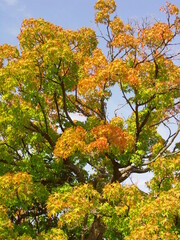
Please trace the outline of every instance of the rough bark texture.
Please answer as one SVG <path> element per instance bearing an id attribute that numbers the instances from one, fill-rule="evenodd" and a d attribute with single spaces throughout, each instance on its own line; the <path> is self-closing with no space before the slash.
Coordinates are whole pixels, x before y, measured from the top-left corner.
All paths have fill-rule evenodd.
<path id="1" fill-rule="evenodd" d="M 88 236 L 87 240 L 103 240 L 103 235 L 105 231 L 105 226 L 102 222 L 101 224 L 100 218 L 99 218 L 96 216 L 95 215 L 94 221 L 91 227 L 89 236 Z"/>

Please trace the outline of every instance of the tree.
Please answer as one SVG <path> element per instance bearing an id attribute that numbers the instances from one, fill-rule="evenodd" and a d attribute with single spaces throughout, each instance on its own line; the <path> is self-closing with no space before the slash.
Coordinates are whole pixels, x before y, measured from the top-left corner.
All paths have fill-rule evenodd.
<path id="1" fill-rule="evenodd" d="M 166 14 L 167 22 L 153 21 L 152 23 L 145 20 L 141 23 L 133 22 L 126 24 L 115 14 L 116 4 L 114 0 L 98 0 L 95 6 L 95 21 L 100 30 L 100 38 L 107 42 L 107 57 L 98 46 L 98 38 L 93 30 L 85 27 L 77 31 L 66 30 L 42 19 L 24 19 L 19 36 L 20 49 L 7 44 L 0 46 L 0 135 L 0 239 L 83 239 L 93 240 L 110 239 L 177 239 L 180 234 L 179 206 L 180 188 L 179 179 L 180 161 L 178 137 L 180 131 L 179 118 L 179 89 L 180 69 L 176 60 L 180 53 L 173 50 L 173 46 L 177 46 L 176 40 L 180 32 L 179 9 L 169 2 L 161 10 Z M 134 184 L 127 186 L 122 183 L 133 173 L 141 173 L 153 172 L 154 176 L 148 184 L 149 193 L 145 193 Z M 118 88 L 125 106 L 117 110 L 110 120 L 107 115 L 107 104 L 113 93 L 113 87 Z M 160 124 L 169 130 L 169 136 L 165 139 L 157 132 Z M 126 111 L 128 107 L 132 113 L 125 119 L 121 118 L 120 110 Z M 73 120 L 73 113 L 83 116 L 85 120 Z"/>

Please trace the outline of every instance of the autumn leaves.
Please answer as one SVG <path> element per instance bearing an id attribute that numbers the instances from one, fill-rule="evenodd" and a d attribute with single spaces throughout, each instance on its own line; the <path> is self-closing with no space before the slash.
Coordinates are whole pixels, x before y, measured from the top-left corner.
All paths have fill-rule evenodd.
<path id="1" fill-rule="evenodd" d="M 133 146 L 133 137 L 119 127 L 115 126 L 111 124 L 104 124 L 106 125 L 101 125 L 93 128 L 89 133 L 82 127 L 70 128 L 64 132 L 58 140 L 56 146 L 54 150 L 54 154 L 56 158 L 63 158 L 65 159 L 72 155 L 77 151 L 81 154 L 88 155 L 88 154 L 92 155 L 102 153 L 107 151 L 111 148 L 117 147 L 117 151 L 125 151 L 127 147 Z M 114 118 L 114 122 L 116 121 Z"/>

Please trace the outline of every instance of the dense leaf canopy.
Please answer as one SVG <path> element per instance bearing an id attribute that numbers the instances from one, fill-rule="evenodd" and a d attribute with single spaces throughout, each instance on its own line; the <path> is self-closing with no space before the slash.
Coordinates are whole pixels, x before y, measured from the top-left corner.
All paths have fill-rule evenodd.
<path id="1" fill-rule="evenodd" d="M 0 47 L 0 239 L 86 239 L 90 240 L 113 239 L 178 239 L 180 226 L 180 185 L 179 181 L 180 163 L 180 145 L 177 140 L 180 132 L 179 116 L 180 102 L 180 69 L 176 60 L 180 54 L 176 40 L 180 33 L 180 23 L 179 10 L 175 5 L 168 3 L 160 9 L 165 13 L 167 21 L 163 22 L 155 20 L 125 23 L 115 14 L 116 4 L 114 0 L 98 0 L 95 6 L 95 21 L 99 28 L 98 38 L 93 29 L 83 27 L 78 31 L 66 30 L 42 19 L 24 19 L 18 39 L 20 45 L 16 47 L 5 44 Z M 134 173 L 142 174 L 153 171 L 153 178 L 147 185 L 150 191 L 146 194 L 134 184 L 125 186 L 124 181 Z M 107 107 L 109 99 L 118 97 L 112 95 L 115 87 L 122 97 L 122 102 L 118 102 L 114 116 L 109 116 Z M 158 133 L 158 127 L 163 125 L 170 133 L 166 139 Z M 98 40 L 106 41 L 107 50 L 100 50 Z M 126 118 L 122 118 L 121 111 L 131 113 Z M 117 106 L 123 102 L 123 108 Z"/>

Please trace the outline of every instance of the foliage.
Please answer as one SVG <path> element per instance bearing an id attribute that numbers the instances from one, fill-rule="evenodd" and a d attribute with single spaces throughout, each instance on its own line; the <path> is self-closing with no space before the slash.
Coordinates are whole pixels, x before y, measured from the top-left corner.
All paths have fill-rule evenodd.
<path id="1" fill-rule="evenodd" d="M 180 69 L 176 62 L 180 52 L 173 52 L 172 46 L 178 47 L 176 40 L 180 32 L 180 20 L 178 7 L 170 3 L 160 9 L 166 14 L 166 22 L 157 21 L 149 22 L 145 20 L 141 23 L 133 22 L 126 24 L 115 14 L 116 4 L 114 0 L 98 0 L 95 6 L 95 21 L 101 31 L 100 39 L 105 40 L 107 45 L 106 56 L 98 46 L 98 38 L 94 30 L 84 27 L 77 31 L 67 30 L 41 19 L 24 19 L 19 36 L 19 47 L 14 47 L 7 44 L 0 46 L 0 207 L 0 239 L 86 239 L 90 240 L 111 239 L 176 239 L 180 236 L 179 181 L 180 160 L 178 136 L 180 131 L 179 118 L 179 90 Z M 153 177 L 147 185 L 150 191 L 146 194 L 135 185 L 125 185 L 124 181 L 133 173 L 142 174 L 153 171 Z M 114 92 L 114 88 L 119 90 L 125 108 L 117 108 L 114 116 L 108 117 L 108 103 Z M 157 132 L 162 125 L 170 133 L 166 139 Z M 125 120 L 122 116 L 122 110 L 130 113 Z M 79 120 L 73 120 L 76 114 Z"/>

